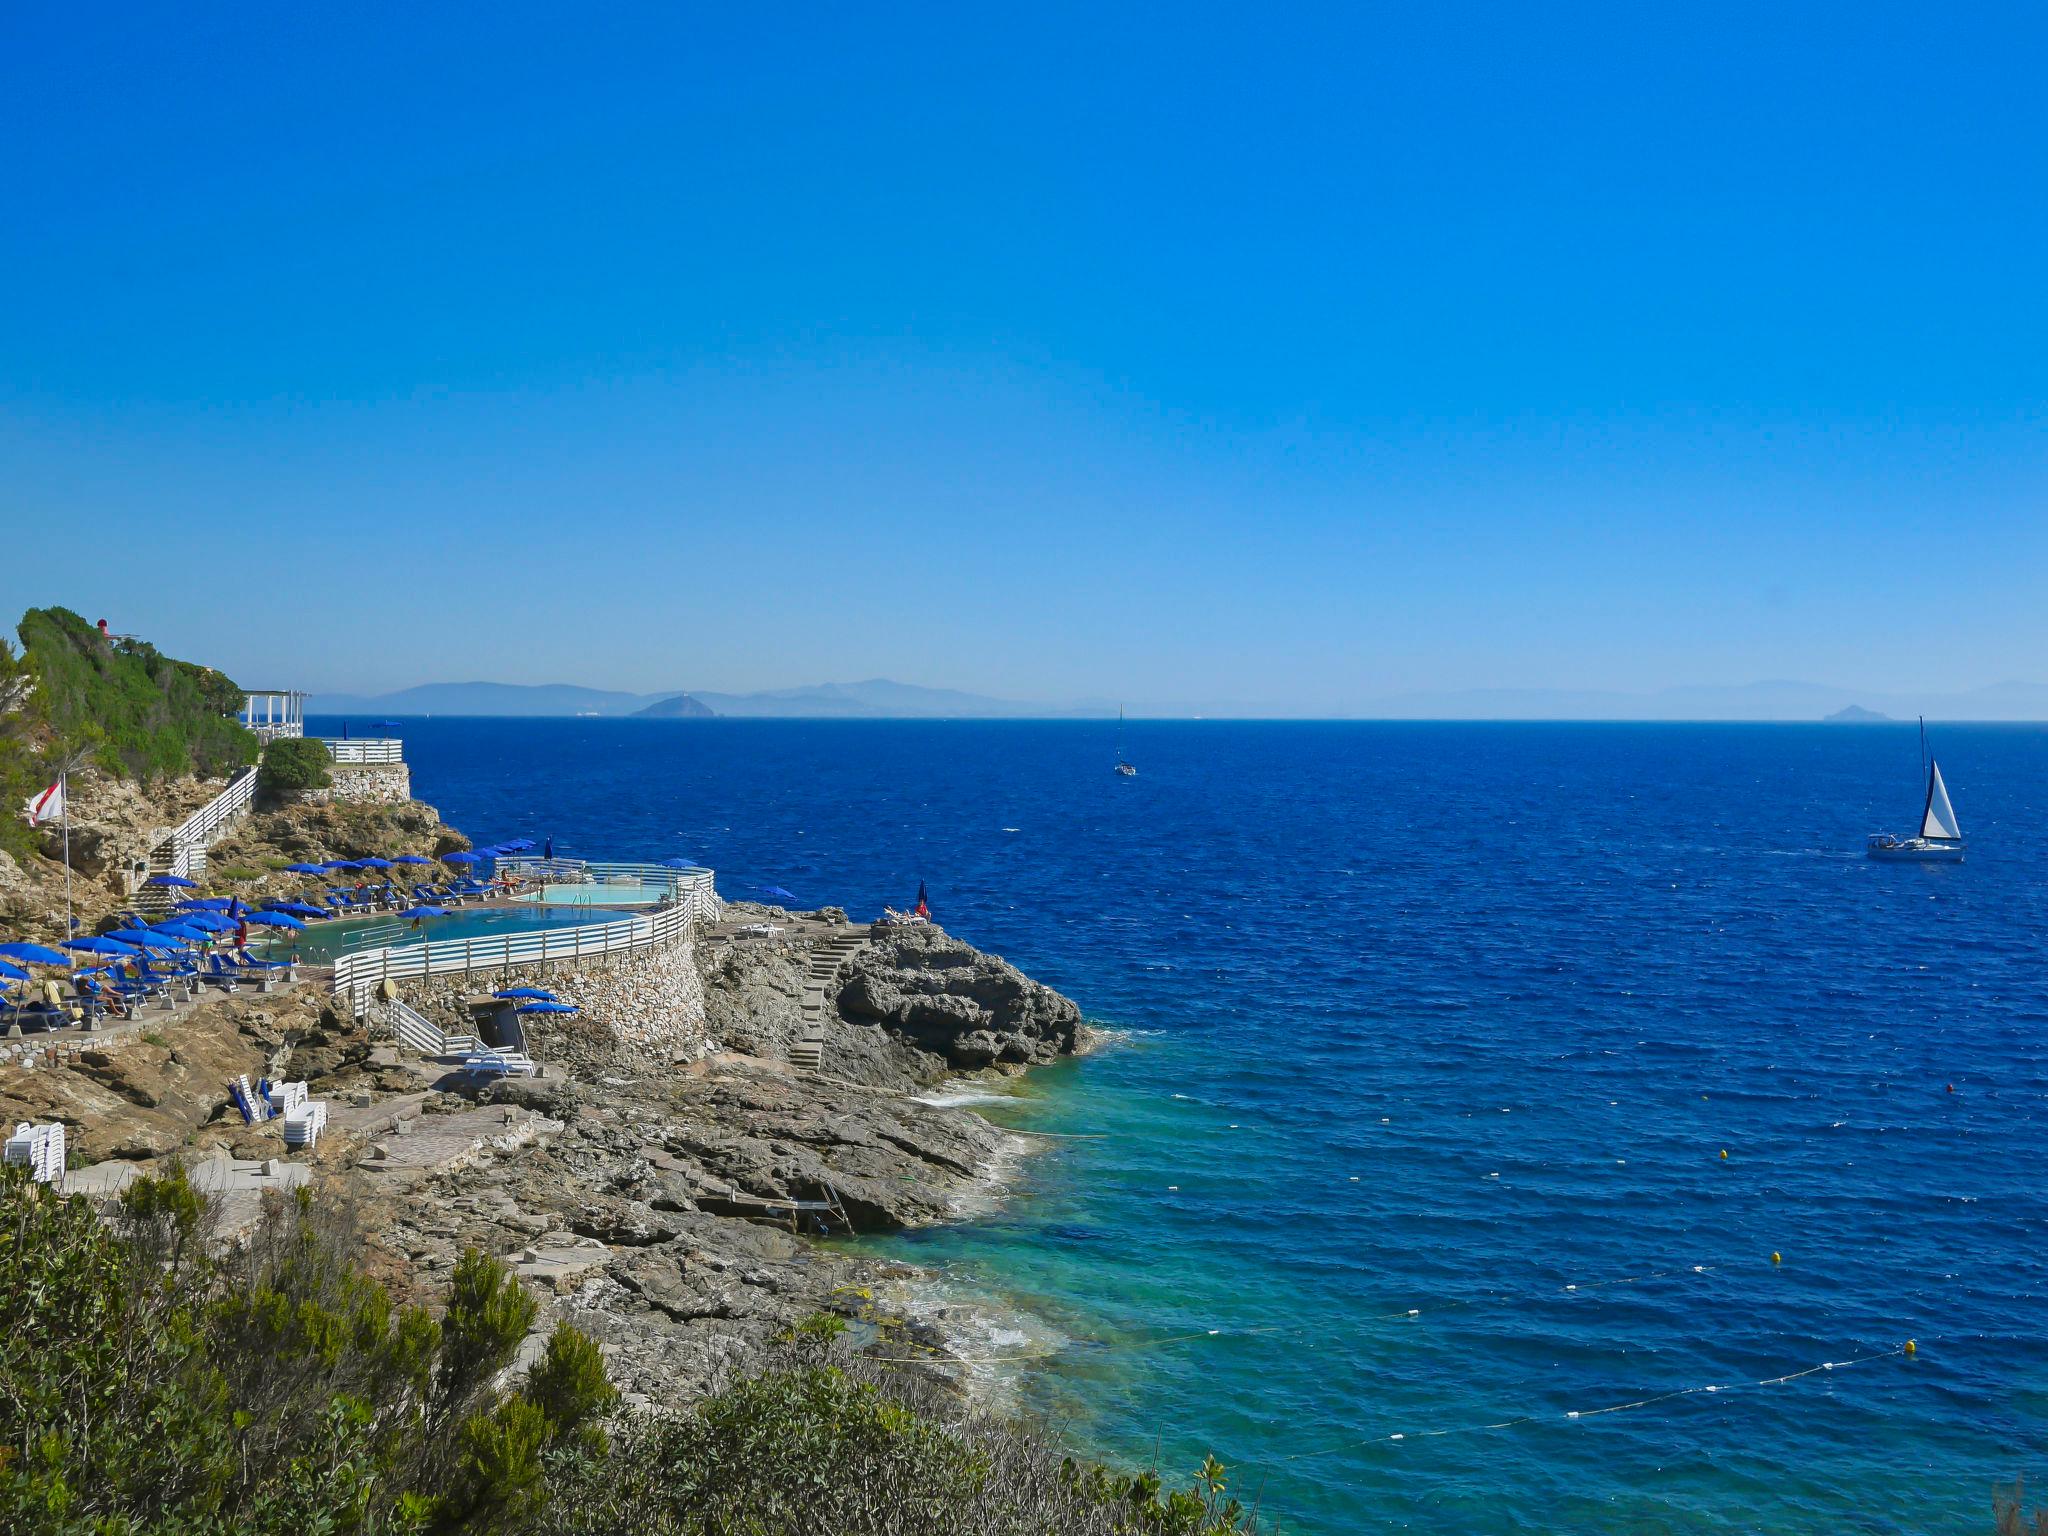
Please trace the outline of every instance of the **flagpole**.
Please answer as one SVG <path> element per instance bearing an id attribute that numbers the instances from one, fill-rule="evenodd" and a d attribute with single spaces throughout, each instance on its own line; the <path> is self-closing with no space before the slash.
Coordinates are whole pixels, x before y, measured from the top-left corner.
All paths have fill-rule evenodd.
<path id="1" fill-rule="evenodd" d="M 66 905 L 67 927 L 65 937 L 67 943 L 73 938 L 75 922 L 73 907 L 70 848 L 68 830 L 69 797 L 68 790 L 68 765 L 60 769 L 59 790 L 62 824 L 64 860 L 66 875 Z"/>

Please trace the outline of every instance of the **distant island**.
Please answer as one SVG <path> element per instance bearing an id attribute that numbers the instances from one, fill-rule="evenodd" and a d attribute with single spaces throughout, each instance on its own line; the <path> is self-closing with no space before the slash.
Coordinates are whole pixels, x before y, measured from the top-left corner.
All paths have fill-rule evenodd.
<path id="1" fill-rule="evenodd" d="M 707 719 L 716 717 L 716 712 L 689 694 L 685 693 L 659 700 L 633 712 L 632 718 L 655 719 L 673 719 L 678 718 Z"/>
<path id="2" fill-rule="evenodd" d="M 1824 723 L 1848 723 L 1853 724 L 1876 723 L 1895 723 L 1893 716 L 1852 704 L 1825 716 Z"/>

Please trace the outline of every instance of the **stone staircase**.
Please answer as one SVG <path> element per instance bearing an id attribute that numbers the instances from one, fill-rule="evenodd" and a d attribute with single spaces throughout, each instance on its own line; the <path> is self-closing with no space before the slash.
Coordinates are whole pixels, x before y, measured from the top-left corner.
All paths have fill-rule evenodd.
<path id="1" fill-rule="evenodd" d="M 848 959 L 868 941 L 864 931 L 848 931 L 823 940 L 811 951 L 806 967 L 800 1005 L 801 1035 L 789 1054 L 790 1063 L 801 1070 L 816 1071 L 821 1070 L 826 1025 L 830 1010 L 829 995 L 838 972 Z"/>

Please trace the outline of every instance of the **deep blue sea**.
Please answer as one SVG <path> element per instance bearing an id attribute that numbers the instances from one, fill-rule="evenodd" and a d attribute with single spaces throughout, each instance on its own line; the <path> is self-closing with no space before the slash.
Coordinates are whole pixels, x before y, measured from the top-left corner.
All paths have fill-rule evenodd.
<path id="1" fill-rule="evenodd" d="M 1126 735 L 1140 778 L 1113 777 L 1111 726 L 1064 723 L 428 721 L 404 725 L 417 793 L 479 839 L 552 835 L 560 852 L 702 860 L 730 897 L 767 883 L 867 916 L 927 885 L 944 925 L 1066 991 L 1120 1039 L 1098 1056 L 1035 1075 L 997 1117 L 1052 1137 L 997 1216 L 888 1245 L 1018 1309 L 1050 1354 L 1009 1367 L 1022 1392 L 1092 1450 L 1184 1473 L 1213 1449 L 1244 1494 L 1296 1532 L 1985 1532 L 1992 1485 L 2029 1472 L 2048 1489 L 2048 878 L 2048 731 L 1945 726 L 1934 739 L 1971 851 L 1961 867 L 1880 866 L 1861 856 L 1867 831 L 1914 829 L 1922 787 L 1912 727 L 1134 723 Z"/>

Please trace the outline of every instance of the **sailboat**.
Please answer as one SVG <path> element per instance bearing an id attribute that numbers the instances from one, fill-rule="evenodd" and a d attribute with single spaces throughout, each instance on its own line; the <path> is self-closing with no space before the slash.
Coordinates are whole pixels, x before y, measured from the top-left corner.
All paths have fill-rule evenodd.
<path id="1" fill-rule="evenodd" d="M 1117 753 L 1114 771 L 1117 775 L 1125 777 L 1137 777 L 1137 768 L 1125 758 L 1122 744 L 1124 712 L 1120 705 L 1118 718 Z"/>
<path id="2" fill-rule="evenodd" d="M 1964 857 L 1964 840 L 1938 764 L 1926 756 L 1924 717 L 1920 722 L 1922 757 L 1928 772 L 1922 821 L 1917 836 L 1901 839 L 1887 833 L 1873 834 L 1867 841 L 1867 857 L 1885 861 L 1961 862 Z"/>

